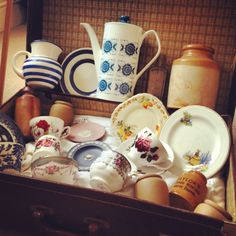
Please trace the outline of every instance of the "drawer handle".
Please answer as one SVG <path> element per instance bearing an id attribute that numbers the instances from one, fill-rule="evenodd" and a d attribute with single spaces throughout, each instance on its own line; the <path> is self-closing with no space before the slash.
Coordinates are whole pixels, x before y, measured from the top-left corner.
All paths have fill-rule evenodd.
<path id="1" fill-rule="evenodd" d="M 85 236 L 85 234 L 80 234 L 67 231 L 59 229 L 49 226 L 46 222 L 46 218 L 51 215 L 53 215 L 53 211 L 50 209 L 45 207 L 39 206 L 35 206 L 31 207 L 32 212 L 32 216 L 37 227 L 41 230 L 47 235 L 66 236 Z M 96 236 L 100 228 L 101 229 L 107 229 L 109 228 L 109 224 L 105 221 L 93 218 L 88 217 L 84 219 L 84 223 L 86 223 L 88 231 L 88 236 Z"/>

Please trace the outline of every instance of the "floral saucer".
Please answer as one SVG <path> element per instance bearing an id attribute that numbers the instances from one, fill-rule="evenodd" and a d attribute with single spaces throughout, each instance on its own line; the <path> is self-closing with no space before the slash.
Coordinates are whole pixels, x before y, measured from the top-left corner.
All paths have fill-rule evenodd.
<path id="1" fill-rule="evenodd" d="M 161 101 L 156 97 L 150 94 L 146 93 L 142 93 L 131 97 L 124 102 L 117 106 L 114 110 L 111 116 L 112 127 L 115 134 L 120 140 L 122 142 L 126 140 L 131 137 L 134 137 L 142 128 L 147 127 L 151 129 L 154 133 L 159 133 L 169 116 L 165 107 Z"/>

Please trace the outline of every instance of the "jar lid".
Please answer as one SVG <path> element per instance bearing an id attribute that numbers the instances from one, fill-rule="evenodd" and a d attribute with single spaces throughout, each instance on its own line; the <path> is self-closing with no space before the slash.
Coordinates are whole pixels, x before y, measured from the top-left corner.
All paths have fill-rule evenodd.
<path id="1" fill-rule="evenodd" d="M 137 179 L 137 182 L 143 179 L 152 177 L 156 177 L 162 179 L 163 179 L 162 176 L 161 176 L 157 174 L 146 174 L 142 176 Z"/>
<path id="2" fill-rule="evenodd" d="M 195 49 L 200 50 L 204 50 L 210 52 L 212 54 L 214 54 L 215 50 L 211 47 L 207 45 L 201 44 L 187 44 L 189 45 L 184 45 L 182 49 L 183 51 L 186 50 Z"/>
<path id="3" fill-rule="evenodd" d="M 69 102 L 60 100 L 56 100 L 55 103 L 56 104 L 62 104 L 67 105 L 72 107 L 72 104 Z"/>

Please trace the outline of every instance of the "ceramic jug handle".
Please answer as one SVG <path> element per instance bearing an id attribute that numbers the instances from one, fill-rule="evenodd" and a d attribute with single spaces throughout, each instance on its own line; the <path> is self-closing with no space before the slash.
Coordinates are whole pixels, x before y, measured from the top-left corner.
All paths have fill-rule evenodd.
<path id="1" fill-rule="evenodd" d="M 26 51 L 20 51 L 18 52 L 13 56 L 12 61 L 12 66 L 14 71 L 20 78 L 24 79 L 23 72 L 23 70 L 18 67 L 17 63 L 17 59 L 21 56 L 25 55 L 29 57 L 31 54 L 30 52 Z"/>
<path id="2" fill-rule="evenodd" d="M 160 54 L 161 50 L 161 45 L 160 40 L 156 31 L 154 30 L 148 30 L 150 31 L 146 31 L 143 35 L 143 37 L 141 43 L 141 45 L 143 41 L 149 34 L 153 34 L 155 36 L 156 40 L 156 44 L 158 48 L 158 49 L 155 55 L 142 69 L 136 76 L 136 81 L 134 82 L 138 82 L 137 81 L 140 77 L 152 64 L 157 59 Z"/>

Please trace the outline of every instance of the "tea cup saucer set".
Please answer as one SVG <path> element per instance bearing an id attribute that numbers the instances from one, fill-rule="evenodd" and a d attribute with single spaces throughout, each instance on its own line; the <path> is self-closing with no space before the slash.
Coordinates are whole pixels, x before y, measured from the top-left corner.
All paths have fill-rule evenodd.
<path id="1" fill-rule="evenodd" d="M 104 142 L 107 138 L 107 133 L 102 129 L 98 131 L 99 135 L 90 139 L 101 141 L 89 143 L 78 134 L 82 134 L 86 137 L 85 133 L 77 128 L 74 133 L 70 125 L 65 125 L 64 120 L 54 116 L 40 116 L 32 118 L 29 124 L 32 135 L 35 141 L 30 151 L 26 150 L 27 155 L 21 154 L 20 159 L 25 158 L 22 163 L 31 167 L 32 175 L 41 179 L 50 180 L 68 184 L 74 184 L 76 175 L 84 174 L 90 187 L 102 191 L 120 193 L 132 190 L 134 198 L 158 204 L 174 206 L 214 217 L 223 220 L 228 220 L 232 219 L 224 209 L 207 198 L 210 188 L 207 184 L 217 175 L 227 160 L 230 147 L 230 136 L 227 126 L 222 118 L 213 110 L 204 106 L 196 105 L 189 105 L 181 108 L 170 115 L 161 101 L 156 97 L 147 93 L 133 95 L 136 82 L 160 55 L 161 47 L 159 38 L 156 31 L 152 30 L 144 32 L 141 27 L 128 23 L 128 17 L 121 17 L 120 22 L 109 22 L 105 24 L 102 47 L 100 47 L 95 32 L 89 24 L 81 23 L 82 27 L 87 31 L 93 48 L 81 48 L 70 53 L 61 64 L 56 61 L 63 50 L 51 42 L 39 40 L 31 43 L 31 52 L 23 51 L 18 52 L 13 58 L 13 69 L 21 78 L 25 79 L 27 85 L 36 89 L 53 89 L 59 85 L 64 94 L 92 97 L 104 100 L 120 102 L 112 113 L 110 120 L 110 127 L 112 135 L 116 138 L 117 142 L 112 148 Z M 152 59 L 138 73 L 137 70 L 141 44 L 148 35 L 154 36 L 157 51 Z M 17 58 L 22 55 L 28 55 L 21 70 L 17 65 Z M 70 143 L 70 149 L 62 155 L 63 143 Z M 224 186 L 221 181 L 219 194 L 224 195 Z M 87 161 L 90 170 L 80 167 Z M 93 145 L 93 155 L 87 152 Z M 90 131 L 96 128 L 90 126 Z M 29 150 L 31 144 L 26 144 Z M 96 152 L 96 158 L 91 158 Z M 82 159 L 81 154 L 87 158 Z M 75 156 L 79 157 L 75 162 Z M 74 141 L 80 143 L 75 145 Z"/>

